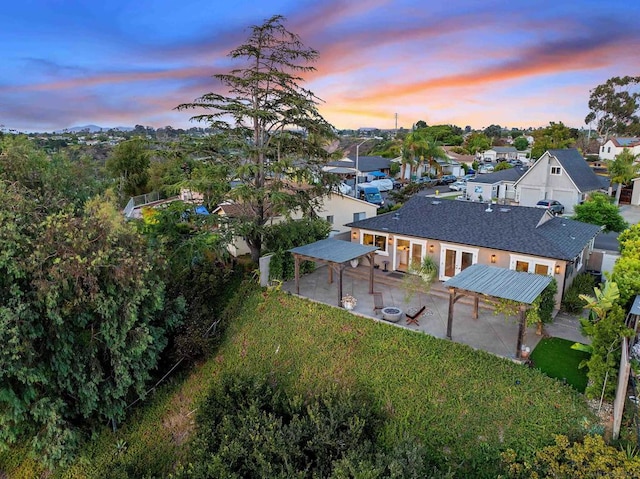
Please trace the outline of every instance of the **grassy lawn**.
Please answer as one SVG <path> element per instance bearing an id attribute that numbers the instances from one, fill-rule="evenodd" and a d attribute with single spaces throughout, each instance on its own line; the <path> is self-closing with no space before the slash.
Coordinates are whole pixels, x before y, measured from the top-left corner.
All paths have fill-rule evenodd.
<path id="1" fill-rule="evenodd" d="M 195 415 L 210 385 L 224 372 L 276 373 L 286 378 L 284 386 L 295 392 L 319 391 L 334 384 L 367 392 L 376 404 L 390 419 L 380 439 L 380 447 L 391 447 L 404 432 L 410 433 L 426 445 L 432 458 L 445 468 L 450 467 L 461 477 L 496 477 L 500 451 L 511 447 L 524 456 L 553 441 L 553 434 L 566 434 L 572 437 L 582 434 L 585 420 L 595 421 L 581 394 L 540 372 L 469 347 L 350 314 L 345 311 L 278 292 L 269 293 L 257 291 L 244 295 L 237 301 L 224 338 L 211 358 L 191 370 L 189 374 L 167 386 L 136 411 L 116 434 L 107 429 L 85 448 L 74 466 L 56 471 L 49 477 L 166 477 L 172 464 L 185 455 Z M 7 456 L 0 455 L 0 471 L 4 470 L 8 477 L 37 477 L 40 471 L 28 460 L 8 468 Z"/>
<path id="2" fill-rule="evenodd" d="M 584 352 L 570 349 L 575 342 L 559 338 L 544 338 L 537 346 L 531 354 L 531 358 L 535 368 L 539 369 L 550 377 L 566 381 L 570 385 L 580 392 L 584 393 L 587 383 L 587 372 L 586 368 L 579 369 L 578 366 L 583 360 L 588 359 L 589 354 Z"/>

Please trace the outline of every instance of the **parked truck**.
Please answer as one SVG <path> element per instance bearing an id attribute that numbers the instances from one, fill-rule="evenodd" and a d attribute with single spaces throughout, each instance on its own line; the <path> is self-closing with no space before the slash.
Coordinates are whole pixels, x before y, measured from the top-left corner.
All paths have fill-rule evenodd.
<path id="1" fill-rule="evenodd" d="M 368 183 L 361 183 L 357 185 L 357 194 L 358 198 L 371 203 L 378 205 L 379 208 L 384 205 L 384 201 L 380 192 L 378 188 Z"/>

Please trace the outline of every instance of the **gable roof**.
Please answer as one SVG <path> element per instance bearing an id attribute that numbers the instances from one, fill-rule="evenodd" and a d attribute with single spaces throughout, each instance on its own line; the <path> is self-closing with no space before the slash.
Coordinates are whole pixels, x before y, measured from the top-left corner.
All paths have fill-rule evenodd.
<path id="1" fill-rule="evenodd" d="M 385 169 L 389 169 L 391 161 L 390 159 L 379 156 L 358 156 L 358 169 L 362 172 L 366 172 Z M 351 157 L 350 155 L 349 159 L 354 160 L 352 166 L 355 167 L 355 156 Z"/>
<path id="2" fill-rule="evenodd" d="M 514 147 L 512 146 L 496 146 L 485 151 L 494 151 L 497 153 L 510 153 L 519 151 Z"/>
<path id="3" fill-rule="evenodd" d="M 558 161 L 574 183 L 581 193 L 587 192 L 600 189 L 603 186 L 601 181 L 575 147 L 570 149 L 556 149 L 548 150 L 548 153 Z"/>
<path id="4" fill-rule="evenodd" d="M 414 196 L 397 211 L 347 224 L 348 226 L 394 234 L 399 234 L 456 243 L 565 260 L 573 260 L 600 231 L 600 227 L 560 217 L 549 217 L 546 210 L 531 207 L 515 206 L 505 207 L 492 204 L 491 211 L 487 211 L 487 205 L 483 203 L 445 200 L 439 200 L 430 197 Z"/>
<path id="5" fill-rule="evenodd" d="M 477 175 L 475 178 L 468 180 L 468 183 L 476 183 L 493 184 L 505 181 L 510 182 L 516 182 L 527 170 L 527 168 L 521 167 L 513 167 L 511 168 L 507 168 L 493 173 Z"/>

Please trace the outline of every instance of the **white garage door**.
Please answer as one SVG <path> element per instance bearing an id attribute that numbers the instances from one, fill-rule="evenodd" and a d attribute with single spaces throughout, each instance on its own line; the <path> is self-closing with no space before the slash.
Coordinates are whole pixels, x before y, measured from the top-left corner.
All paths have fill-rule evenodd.
<path id="1" fill-rule="evenodd" d="M 556 200 L 563 204 L 565 208 L 565 213 L 573 213 L 573 206 L 576 201 L 576 193 L 571 191 L 555 190 L 550 198 L 551 199 Z"/>

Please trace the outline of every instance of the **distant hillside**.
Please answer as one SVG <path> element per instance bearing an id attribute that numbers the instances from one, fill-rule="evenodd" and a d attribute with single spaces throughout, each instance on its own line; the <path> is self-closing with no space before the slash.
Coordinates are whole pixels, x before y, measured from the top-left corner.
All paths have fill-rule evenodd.
<path id="1" fill-rule="evenodd" d="M 76 126 L 59 130 L 54 131 L 54 133 L 66 133 L 64 132 L 75 133 L 84 132 L 95 133 L 112 130 L 127 131 L 132 131 L 133 127 L 120 126 L 111 128 L 103 127 L 97 125 L 89 124 L 91 125 Z"/>

